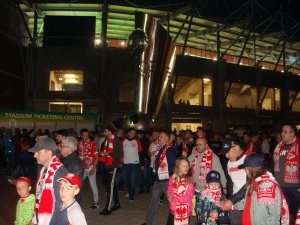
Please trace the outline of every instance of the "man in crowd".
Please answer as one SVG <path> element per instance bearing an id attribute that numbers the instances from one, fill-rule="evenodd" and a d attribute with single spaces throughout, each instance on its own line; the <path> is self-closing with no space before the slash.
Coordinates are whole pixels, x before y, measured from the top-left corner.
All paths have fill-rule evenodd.
<path id="1" fill-rule="evenodd" d="M 60 178 L 66 173 L 68 172 L 67 170 L 60 161 L 55 155 L 57 148 L 55 141 L 48 137 L 43 137 L 38 140 L 33 148 L 29 149 L 29 152 L 32 152 L 37 161 L 37 163 L 43 166 L 39 174 L 36 187 L 36 195 L 35 212 L 31 224 L 49 225 L 52 218 L 53 213 L 60 210 L 60 206 L 61 202 L 59 195 L 59 185 L 57 181 Z"/>
<path id="2" fill-rule="evenodd" d="M 84 177 L 85 169 L 83 165 L 81 160 L 76 152 L 77 150 L 77 141 L 74 137 L 70 136 L 66 137 L 64 137 L 60 140 L 59 149 L 61 156 L 61 160 L 64 165 L 68 170 L 70 172 L 76 174 L 80 179 L 81 183 L 81 185 Z M 80 193 L 75 197 L 80 204 Z"/>
<path id="3" fill-rule="evenodd" d="M 193 177 L 196 184 L 196 191 L 200 192 L 203 189 L 206 184 L 206 175 L 209 171 L 213 170 L 219 172 L 221 176 L 221 183 L 223 188 L 226 189 L 226 178 L 220 162 L 219 158 L 208 146 L 206 138 L 202 137 L 203 138 L 198 138 L 196 141 L 196 146 L 195 148 L 196 152 L 193 152 L 188 159 L 190 163 L 193 173 Z"/>
<path id="4" fill-rule="evenodd" d="M 295 220 L 300 204 L 300 194 L 297 190 L 300 186 L 300 141 L 296 138 L 297 131 L 296 127 L 292 124 L 285 124 L 282 126 L 281 135 L 282 140 L 275 148 L 273 157 L 274 163 L 274 177 L 278 182 L 286 198 L 287 202 L 289 206 L 291 217 L 291 221 Z"/>
<path id="5" fill-rule="evenodd" d="M 123 147 L 118 137 L 113 134 L 114 130 L 112 126 L 107 126 L 104 131 L 104 134 L 106 138 L 103 150 L 99 159 L 100 162 L 104 164 L 103 176 L 105 176 L 106 194 L 107 200 L 106 198 L 106 203 L 105 208 L 98 214 L 105 216 L 110 215 L 112 211 L 117 210 L 121 208 L 119 200 L 118 187 L 116 181 L 117 176 L 119 176 L 119 169 L 123 160 Z M 112 206 L 112 199 L 114 202 L 114 206 Z"/>
<path id="6" fill-rule="evenodd" d="M 192 150 L 195 146 L 195 141 L 193 137 L 193 134 L 191 130 L 186 130 L 185 133 L 183 147 L 182 157 L 187 158 L 191 155 L 192 151 Z"/>
<path id="7" fill-rule="evenodd" d="M 152 225 L 154 221 L 154 217 L 156 212 L 157 207 L 157 203 L 163 193 L 166 195 L 169 177 L 173 175 L 176 158 L 176 153 L 169 143 L 170 138 L 170 134 L 166 132 L 162 131 L 159 135 L 159 145 L 161 146 L 155 155 L 154 168 L 153 167 L 155 181 L 153 186 L 151 200 L 148 208 L 146 218 L 146 222 L 142 225 Z"/>
<path id="8" fill-rule="evenodd" d="M 90 208 L 93 209 L 99 208 L 99 203 L 98 190 L 96 182 L 96 174 L 98 159 L 98 153 L 96 145 L 89 137 L 89 133 L 87 129 L 82 129 L 80 133 L 81 137 L 81 141 L 78 141 L 78 150 L 79 156 L 82 161 L 83 165 L 85 169 L 84 176 L 84 180 L 87 176 L 89 180 L 89 181 L 93 194 L 93 203 Z"/>
<path id="9" fill-rule="evenodd" d="M 135 187 L 137 175 L 139 167 L 139 153 L 142 152 L 142 148 L 141 143 L 136 137 L 136 131 L 134 128 L 130 128 L 127 134 L 127 136 L 122 143 L 123 145 L 124 158 L 122 167 L 123 179 L 128 189 L 129 199 L 131 201 L 133 201 L 135 196 Z"/>
<path id="10" fill-rule="evenodd" d="M 228 140 L 223 143 L 222 148 L 222 154 L 226 154 L 226 156 L 229 160 L 227 166 L 227 172 L 230 179 L 230 184 L 227 185 L 230 196 L 228 200 L 224 201 L 221 205 L 222 210 L 229 210 L 230 217 L 230 221 L 231 225 L 241 225 L 241 220 L 242 212 L 244 208 L 246 189 L 246 183 L 247 175 L 244 169 L 238 169 L 238 166 L 244 163 L 245 157 L 253 152 L 249 151 L 244 151 L 241 146 L 240 142 L 233 140 Z"/>

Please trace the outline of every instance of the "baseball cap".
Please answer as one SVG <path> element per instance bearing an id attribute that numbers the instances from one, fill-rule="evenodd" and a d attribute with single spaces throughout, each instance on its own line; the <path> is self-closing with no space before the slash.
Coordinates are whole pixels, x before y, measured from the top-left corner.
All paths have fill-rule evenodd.
<path id="1" fill-rule="evenodd" d="M 60 178 L 56 181 L 59 182 L 62 180 L 65 180 L 67 182 L 71 185 L 73 186 L 77 185 L 77 186 L 79 189 L 81 185 L 80 178 L 79 176 L 73 173 L 67 173 L 65 174 Z"/>
<path id="2" fill-rule="evenodd" d="M 262 167 L 263 165 L 263 163 L 264 159 L 260 156 L 259 155 L 254 153 L 255 154 L 251 154 L 247 156 L 246 157 L 243 164 L 239 165 L 238 167 L 239 169 L 243 169 L 247 167 Z"/>
<path id="3" fill-rule="evenodd" d="M 222 150 L 220 152 L 221 154 L 225 154 L 229 152 L 231 148 L 237 146 L 235 145 L 240 145 L 238 146 L 242 147 L 241 143 L 237 140 L 225 140 L 227 141 L 223 142 L 222 146 Z"/>
<path id="4" fill-rule="evenodd" d="M 34 147 L 31 148 L 27 151 L 34 153 L 39 151 L 43 149 L 55 151 L 57 150 L 57 146 L 54 140 L 48 137 L 44 137 L 40 139 L 39 139 L 34 146 Z"/>
<path id="5" fill-rule="evenodd" d="M 20 177 L 18 178 L 10 184 L 12 184 L 12 185 L 16 186 L 17 182 L 21 181 L 25 182 L 30 186 L 32 186 L 32 183 L 30 179 L 26 177 Z"/>
<path id="6" fill-rule="evenodd" d="M 212 183 L 217 182 L 215 183 L 220 183 L 220 173 L 216 171 L 209 171 L 211 172 L 207 173 L 206 178 L 206 182 L 208 183 Z"/>

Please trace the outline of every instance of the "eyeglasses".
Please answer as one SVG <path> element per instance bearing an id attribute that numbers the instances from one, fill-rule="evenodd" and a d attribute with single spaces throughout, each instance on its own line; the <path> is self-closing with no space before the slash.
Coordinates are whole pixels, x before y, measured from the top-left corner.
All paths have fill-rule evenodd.
<path id="1" fill-rule="evenodd" d="M 67 147 L 69 146 L 63 145 L 60 144 L 59 147 L 62 148 Z"/>

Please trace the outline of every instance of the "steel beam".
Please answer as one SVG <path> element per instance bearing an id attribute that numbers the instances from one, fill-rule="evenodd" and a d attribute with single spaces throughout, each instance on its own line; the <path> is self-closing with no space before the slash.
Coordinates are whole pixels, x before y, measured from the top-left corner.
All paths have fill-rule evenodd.
<path id="1" fill-rule="evenodd" d="M 181 32 L 189 17 L 188 15 L 187 15 L 181 26 L 178 31 L 174 39 L 174 42 L 176 42 L 176 41 L 179 36 Z"/>
<path id="2" fill-rule="evenodd" d="M 19 4 L 17 4 L 17 6 L 19 13 L 21 17 L 22 22 L 27 32 L 27 33 L 29 36 L 31 43 L 33 43 L 33 41 L 34 41 L 31 33 L 27 24 L 22 10 L 21 9 Z"/>
<path id="3" fill-rule="evenodd" d="M 161 24 L 165 24 L 168 20 L 171 20 L 175 18 L 181 14 L 187 13 L 191 11 L 193 8 L 194 10 L 194 2 L 192 2 L 185 6 L 175 12 L 173 12 L 159 19 Z"/>
<path id="4" fill-rule="evenodd" d="M 192 22 L 193 18 L 193 17 L 192 15 L 188 26 L 188 28 L 187 33 L 184 44 L 182 51 L 182 55 L 184 55 L 185 50 L 187 43 L 189 35 Z"/>
<path id="5" fill-rule="evenodd" d="M 224 24 L 218 27 L 214 27 L 208 28 L 204 30 L 197 31 L 189 35 L 189 38 L 193 38 L 213 33 L 234 27 L 242 25 L 248 23 L 248 20 L 240 20 L 242 21 L 231 22 L 233 23 Z M 183 35 L 183 39 L 184 38 L 187 36 Z"/>
<path id="6" fill-rule="evenodd" d="M 293 105 L 296 100 L 299 93 L 300 93 L 298 90 L 295 95 L 292 100 L 292 101 L 289 106 L 290 108 L 291 109 Z"/>
<path id="7" fill-rule="evenodd" d="M 212 51 L 216 51 L 215 50 L 212 45 L 211 45 L 209 40 L 207 39 L 206 35 L 203 35 L 208 44 Z"/>
<path id="8" fill-rule="evenodd" d="M 247 27 L 246 25 L 243 30 L 241 31 L 243 32 L 240 32 L 236 39 L 232 41 L 230 41 L 230 45 L 228 47 L 223 53 L 224 55 L 227 54 L 227 53 L 233 45 L 237 43 L 237 42 L 243 34 L 245 31 Z"/>
<path id="9" fill-rule="evenodd" d="M 245 49 L 248 42 L 248 40 L 250 36 L 252 29 L 249 29 L 248 34 L 245 41 L 240 54 L 237 64 L 239 64 L 243 55 Z"/>
<path id="10" fill-rule="evenodd" d="M 282 41 L 280 38 L 279 41 L 275 44 L 277 45 L 272 46 L 272 49 L 271 47 L 267 53 L 265 53 L 265 55 L 261 57 L 259 61 L 256 62 L 256 65 L 260 65 L 258 64 L 265 59 L 276 47 L 276 46 L 280 45 L 278 44 Z M 256 52 L 256 48 L 254 48 L 254 52 Z"/>

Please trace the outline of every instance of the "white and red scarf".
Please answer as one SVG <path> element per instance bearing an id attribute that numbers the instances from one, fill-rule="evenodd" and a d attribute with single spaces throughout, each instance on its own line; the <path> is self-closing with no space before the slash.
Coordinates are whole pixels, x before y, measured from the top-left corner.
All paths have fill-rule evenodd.
<path id="1" fill-rule="evenodd" d="M 215 190 L 210 189 L 208 185 L 206 185 L 201 191 L 201 195 L 205 197 L 209 200 L 213 202 L 215 205 L 220 206 L 220 200 L 222 196 L 222 193 L 221 188 L 219 188 Z"/>
<path id="2" fill-rule="evenodd" d="M 105 144 L 103 150 L 109 153 L 112 153 L 114 149 L 114 146 L 113 145 L 115 136 L 113 134 L 112 137 L 105 140 Z"/>
<path id="3" fill-rule="evenodd" d="M 202 160 L 200 164 L 199 177 L 200 182 L 206 183 L 206 175 L 208 172 L 212 170 L 212 165 L 213 153 L 211 149 L 209 148 L 207 148 L 204 153 L 202 157 Z M 195 171 L 195 166 L 199 156 L 199 154 L 196 154 L 194 158 L 191 167 L 192 167 L 193 175 Z"/>
<path id="4" fill-rule="evenodd" d="M 273 176 L 270 172 L 265 172 L 267 173 L 255 179 L 255 189 L 257 196 L 257 203 L 260 204 L 270 204 L 275 205 L 275 193 L 276 187 L 278 187 L 280 191 L 281 199 L 281 214 L 280 212 L 281 220 L 281 225 L 289 225 L 289 210 L 288 205 L 281 189 L 277 182 Z"/>
<path id="5" fill-rule="evenodd" d="M 174 214 L 174 225 L 188 225 L 189 218 L 188 213 L 188 204 L 186 203 L 182 203 L 178 202 L 177 204 L 176 202 L 176 208 Z M 182 178 L 178 180 L 176 179 L 175 175 L 172 176 L 173 186 L 173 197 L 176 197 L 186 195 L 188 187 L 188 184 L 186 184 L 186 180 L 183 178 Z"/>
<path id="6" fill-rule="evenodd" d="M 300 225 L 300 208 L 296 216 L 295 223 L 294 225 Z"/>
<path id="7" fill-rule="evenodd" d="M 54 156 L 51 161 L 48 167 L 49 168 L 43 167 L 41 171 L 37 182 L 36 193 L 36 197 L 39 203 L 40 204 L 36 204 L 36 208 L 35 208 L 37 216 L 38 222 L 38 224 L 48 225 L 49 224 L 53 214 L 55 206 L 55 202 L 56 200 L 54 194 L 54 190 L 53 186 L 54 178 L 56 172 L 62 165 L 62 164 L 59 159 L 55 156 Z M 44 179 L 42 179 L 43 173 L 45 173 L 45 175 Z"/>
<path id="8" fill-rule="evenodd" d="M 167 157 L 166 156 L 168 148 L 171 147 L 171 144 L 168 144 L 164 146 L 162 152 L 161 149 L 156 152 L 155 157 L 155 162 L 158 155 L 161 151 L 161 154 L 159 160 L 159 166 L 157 172 L 159 180 L 165 180 L 169 178 L 169 173 Z M 155 169 L 155 166 L 154 167 Z"/>
<path id="9" fill-rule="evenodd" d="M 299 183 L 299 140 L 295 138 L 291 146 L 286 155 L 285 160 L 283 177 L 285 182 L 288 183 Z M 274 152 L 274 158 L 273 156 L 274 162 L 274 171 L 276 172 L 280 172 L 279 159 L 284 147 L 284 143 L 281 141 L 277 146 Z"/>

